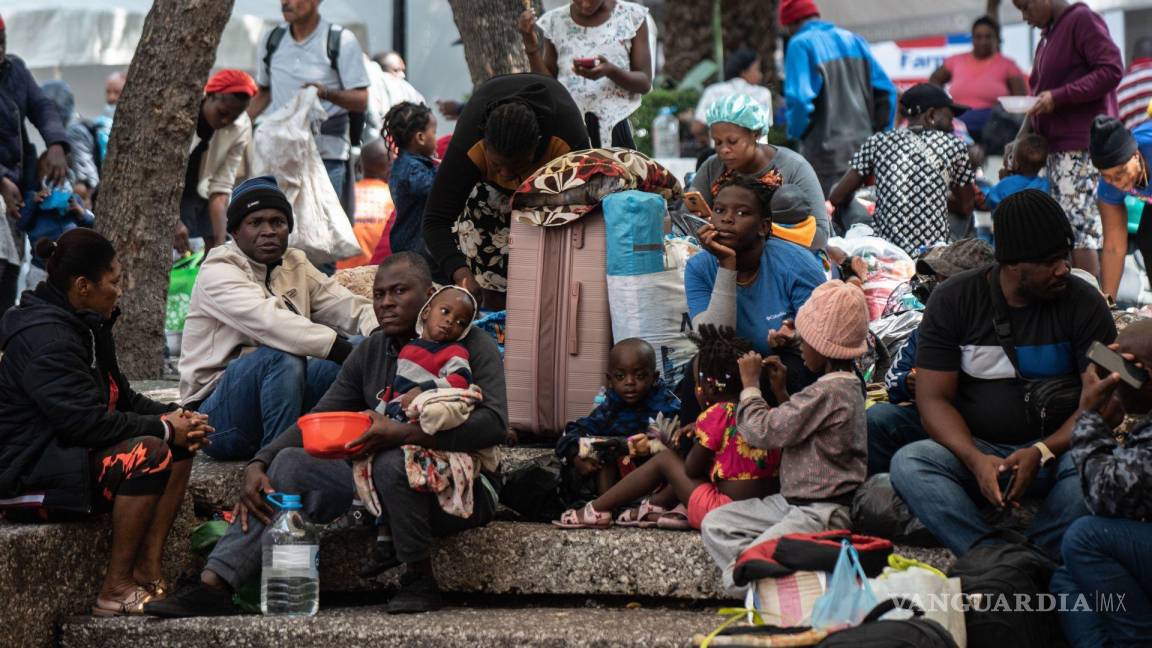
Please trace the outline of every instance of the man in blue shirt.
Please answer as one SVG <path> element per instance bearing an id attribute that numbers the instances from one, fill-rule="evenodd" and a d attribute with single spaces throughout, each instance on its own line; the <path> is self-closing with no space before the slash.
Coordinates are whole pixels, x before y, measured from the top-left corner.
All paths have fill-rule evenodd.
<path id="1" fill-rule="evenodd" d="M 789 35 L 785 58 L 786 73 L 784 87 L 787 109 L 788 138 L 800 141 L 800 153 L 809 161 L 819 177 L 825 196 L 847 171 L 852 154 L 874 133 L 891 128 L 894 124 L 896 107 L 896 89 L 872 54 L 868 42 L 858 35 L 821 20 L 819 10 L 812 0 L 780 0 L 779 21 Z"/>
<path id="2" fill-rule="evenodd" d="M 1116 118 L 1101 115 L 1096 118 L 1092 126 L 1090 149 L 1093 164 L 1100 172 L 1097 196 L 1104 236 L 1101 270 L 1101 291 L 1115 300 L 1123 273 L 1125 256 L 1128 250 L 1128 218 L 1125 202 L 1126 196 L 1134 196 L 1144 202 L 1145 206 L 1135 238 L 1146 265 L 1152 262 L 1152 217 L 1148 217 L 1147 203 L 1152 202 L 1152 189 L 1149 185 L 1148 159 L 1152 154 L 1152 122 L 1145 123 L 1131 132 Z"/>

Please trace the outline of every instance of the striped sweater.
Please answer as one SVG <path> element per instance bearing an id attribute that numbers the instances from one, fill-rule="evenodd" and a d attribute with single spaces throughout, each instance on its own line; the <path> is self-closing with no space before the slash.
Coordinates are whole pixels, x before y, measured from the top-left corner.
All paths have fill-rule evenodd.
<path id="1" fill-rule="evenodd" d="M 424 391 L 440 388 L 466 388 L 473 383 L 469 359 L 469 351 L 459 342 L 438 342 L 417 338 L 403 347 L 399 353 L 396 377 L 388 400 L 401 396 L 417 386 Z"/>

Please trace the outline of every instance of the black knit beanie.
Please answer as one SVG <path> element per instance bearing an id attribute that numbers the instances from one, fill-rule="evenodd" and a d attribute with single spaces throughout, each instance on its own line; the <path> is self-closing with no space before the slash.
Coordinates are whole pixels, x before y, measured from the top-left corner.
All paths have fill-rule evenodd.
<path id="1" fill-rule="evenodd" d="M 294 228 L 293 211 L 290 203 L 273 176 L 262 176 L 248 179 L 233 190 L 227 212 L 227 232 L 234 232 L 248 214 L 264 209 L 275 209 L 284 213 L 287 218 L 289 231 Z"/>
<path id="2" fill-rule="evenodd" d="M 993 224 L 995 236 L 995 259 L 1004 264 L 1044 261 L 1060 254 L 1069 254 L 1073 248 L 1074 238 L 1072 229 L 1064 210 L 1048 193 L 1033 188 L 1009 196 L 1002 201 L 993 213 Z"/>
<path id="3" fill-rule="evenodd" d="M 1090 154 L 1093 165 L 1099 170 L 1107 169 L 1123 165 L 1137 152 L 1137 143 L 1135 138 L 1122 122 L 1115 118 L 1104 115 L 1100 115 L 1095 118 L 1091 127 L 1090 142 Z"/>

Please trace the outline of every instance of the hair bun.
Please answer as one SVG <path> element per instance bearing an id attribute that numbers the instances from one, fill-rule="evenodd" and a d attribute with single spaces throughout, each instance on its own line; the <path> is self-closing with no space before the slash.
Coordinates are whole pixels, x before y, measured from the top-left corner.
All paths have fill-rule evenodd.
<path id="1" fill-rule="evenodd" d="M 46 260 L 50 258 L 56 251 L 58 247 L 56 241 L 46 238 L 42 238 L 35 243 L 34 252 L 38 258 Z"/>

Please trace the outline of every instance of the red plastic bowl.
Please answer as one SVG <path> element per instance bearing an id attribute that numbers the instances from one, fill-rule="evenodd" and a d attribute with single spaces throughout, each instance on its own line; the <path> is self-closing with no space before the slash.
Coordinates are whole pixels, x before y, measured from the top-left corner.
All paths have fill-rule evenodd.
<path id="1" fill-rule="evenodd" d="M 304 415 L 297 421 L 302 433 L 304 448 L 311 455 L 322 458 L 345 458 L 353 454 L 345 446 L 361 436 L 371 426 L 371 420 L 368 415 L 358 412 L 326 412 Z"/>

